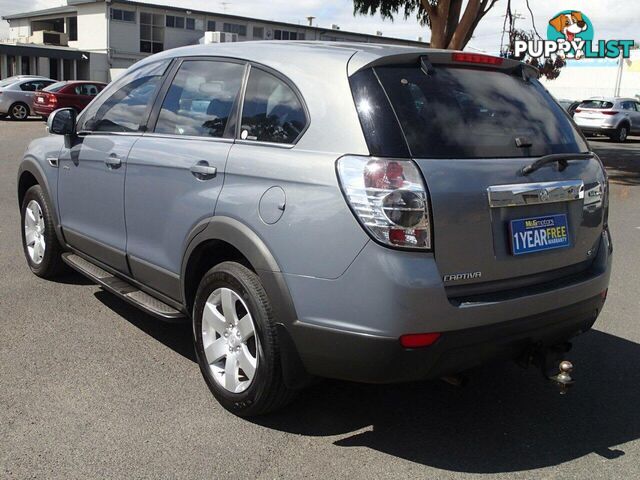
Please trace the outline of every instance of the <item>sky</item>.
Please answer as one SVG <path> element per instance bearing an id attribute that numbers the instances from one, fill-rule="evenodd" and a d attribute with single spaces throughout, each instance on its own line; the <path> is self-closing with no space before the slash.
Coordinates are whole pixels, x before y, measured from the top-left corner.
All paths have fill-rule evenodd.
<path id="1" fill-rule="evenodd" d="M 329 28 L 333 23 L 345 30 L 374 34 L 379 30 L 386 36 L 416 40 L 419 36 L 428 41 L 430 35 L 428 28 L 420 26 L 414 17 L 404 20 L 401 16 L 393 21 L 383 20 L 378 16 L 353 16 L 353 0 L 159 0 L 139 0 L 148 3 L 162 4 L 207 11 L 212 11 L 266 19 L 305 24 L 307 16 L 314 15 L 319 26 Z M 541 35 L 546 38 L 547 21 L 562 10 L 578 9 L 588 15 L 594 25 L 595 39 L 633 39 L 640 44 L 640 0 L 528 0 L 534 13 L 533 18 Z M 507 0 L 499 0 L 479 25 L 468 49 L 497 53 L 500 48 L 501 35 Z M 62 0 L 0 0 L 0 16 L 9 14 L 59 6 L 66 3 Z M 517 21 L 516 26 L 529 31 L 532 27 L 532 17 L 527 9 L 525 0 L 512 0 L 512 10 L 521 14 L 524 18 Z M 6 37 L 8 29 L 8 23 L 0 20 L 0 38 Z"/>

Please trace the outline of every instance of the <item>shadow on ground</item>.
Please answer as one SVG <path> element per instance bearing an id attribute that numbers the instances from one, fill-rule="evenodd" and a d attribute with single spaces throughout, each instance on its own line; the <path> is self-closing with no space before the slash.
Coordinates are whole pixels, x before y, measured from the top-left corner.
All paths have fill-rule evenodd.
<path id="1" fill-rule="evenodd" d="M 254 419 L 255 423 L 275 430 L 313 437 L 340 436 L 333 444 L 342 447 L 364 447 L 424 465 L 458 472 L 481 473 L 514 472 L 556 465 L 593 453 L 613 462 L 625 452 L 616 447 L 640 437 L 640 416 L 636 413 L 640 400 L 640 344 L 594 330 L 576 339 L 574 351 L 567 356 L 575 363 L 577 383 L 569 393 L 563 396 L 534 369 L 524 370 L 511 363 L 502 363 L 474 371 L 468 386 L 460 389 L 438 381 L 396 385 L 366 385 L 327 380 L 301 392 L 297 401 L 280 413 Z M 145 314 L 109 293 L 100 291 L 95 297 L 136 327 L 186 358 L 195 361 L 189 323 L 167 324 Z"/>

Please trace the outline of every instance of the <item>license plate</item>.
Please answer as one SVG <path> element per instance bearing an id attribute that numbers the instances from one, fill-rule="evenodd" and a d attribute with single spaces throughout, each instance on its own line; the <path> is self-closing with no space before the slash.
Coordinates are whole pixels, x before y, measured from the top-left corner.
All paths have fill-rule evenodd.
<path id="1" fill-rule="evenodd" d="M 44 103 L 44 99 L 42 97 L 38 97 L 37 100 L 38 103 Z"/>
<path id="2" fill-rule="evenodd" d="M 564 214 L 551 215 L 513 220 L 509 223 L 512 251 L 512 255 L 519 255 L 566 247 L 570 246 L 567 216 Z"/>

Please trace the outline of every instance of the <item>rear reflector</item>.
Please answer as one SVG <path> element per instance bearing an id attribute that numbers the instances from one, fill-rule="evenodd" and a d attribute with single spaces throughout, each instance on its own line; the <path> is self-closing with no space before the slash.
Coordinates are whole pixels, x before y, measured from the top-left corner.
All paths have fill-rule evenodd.
<path id="1" fill-rule="evenodd" d="M 417 348 L 424 347 L 432 345 L 440 338 L 441 334 L 439 333 L 424 333 L 422 334 L 412 334 L 402 335 L 400 338 L 400 342 L 403 348 Z"/>
<path id="2" fill-rule="evenodd" d="M 504 58 L 492 56 L 480 54 L 470 53 L 462 53 L 458 52 L 452 54 L 452 61 L 456 62 L 460 62 L 476 64 L 493 65 L 497 66 L 502 65 Z"/>

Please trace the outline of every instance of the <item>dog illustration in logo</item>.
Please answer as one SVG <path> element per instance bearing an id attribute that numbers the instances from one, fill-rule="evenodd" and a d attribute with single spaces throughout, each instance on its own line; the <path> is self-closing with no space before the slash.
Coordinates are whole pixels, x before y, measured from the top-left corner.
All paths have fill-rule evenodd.
<path id="1" fill-rule="evenodd" d="M 587 23 L 583 20 L 583 16 L 581 12 L 577 11 L 573 11 L 565 14 L 561 14 L 550 20 L 549 24 L 556 30 L 564 36 L 567 42 L 571 42 L 575 40 L 577 34 L 586 31 L 588 27 Z M 575 59 L 580 59 L 585 55 L 582 49 L 575 51 Z M 564 51 L 559 50 L 558 55 L 564 58 L 565 54 Z"/>

